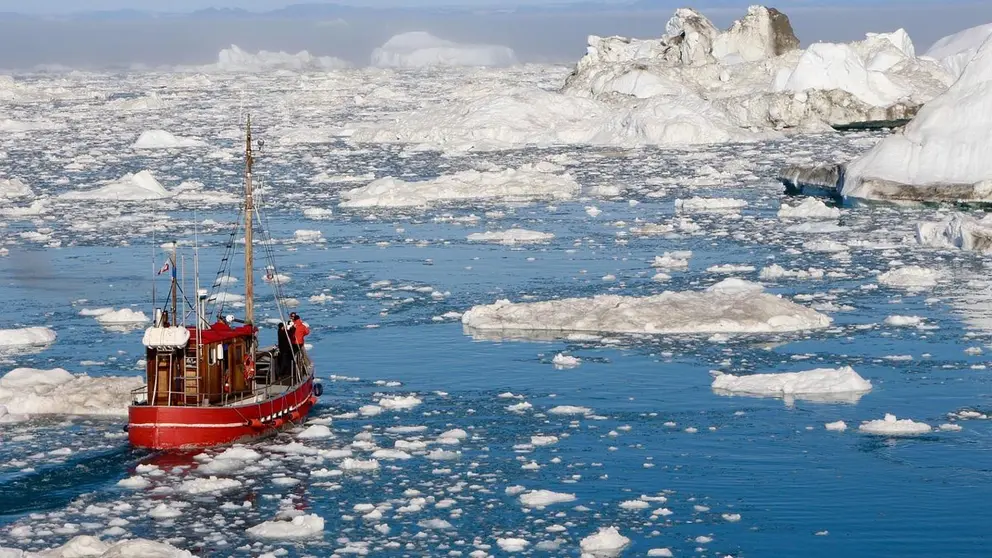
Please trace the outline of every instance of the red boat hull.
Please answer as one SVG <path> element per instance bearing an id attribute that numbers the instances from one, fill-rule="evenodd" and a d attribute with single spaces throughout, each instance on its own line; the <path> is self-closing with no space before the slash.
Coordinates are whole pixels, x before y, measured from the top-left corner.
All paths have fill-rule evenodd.
<path id="1" fill-rule="evenodd" d="M 302 423 L 317 399 L 313 391 L 313 380 L 309 379 L 292 390 L 277 397 L 260 402 L 233 406 L 194 407 L 133 405 L 129 407 L 128 436 L 133 446 L 159 450 L 200 448 L 228 444 L 266 435 L 292 424 Z"/>

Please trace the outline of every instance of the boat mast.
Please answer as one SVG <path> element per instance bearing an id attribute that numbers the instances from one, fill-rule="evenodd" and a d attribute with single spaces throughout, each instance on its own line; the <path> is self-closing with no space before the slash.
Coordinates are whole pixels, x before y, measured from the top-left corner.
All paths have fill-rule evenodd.
<path id="1" fill-rule="evenodd" d="M 177 286 L 177 245 L 178 245 L 177 241 L 173 241 L 172 246 L 172 251 L 170 255 L 171 294 L 170 292 L 171 304 L 170 325 L 175 326 L 179 326 L 179 321 L 177 317 Z"/>
<path id="2" fill-rule="evenodd" d="M 245 153 L 245 284 L 245 309 L 246 315 L 245 324 L 253 325 L 254 311 L 253 293 L 254 289 L 253 258 L 253 215 L 254 211 L 252 177 L 253 158 L 251 130 L 251 118 L 248 114 Z"/>

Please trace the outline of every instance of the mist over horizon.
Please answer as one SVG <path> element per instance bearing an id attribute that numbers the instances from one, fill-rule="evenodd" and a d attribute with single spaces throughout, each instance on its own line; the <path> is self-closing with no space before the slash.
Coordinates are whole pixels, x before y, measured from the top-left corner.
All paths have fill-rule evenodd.
<path id="1" fill-rule="evenodd" d="M 81 14 L 71 17 L 34 17 L 3 14 L 0 18 L 0 67 L 12 72 L 37 69 L 111 69 L 187 67 L 215 63 L 220 50 L 235 45 L 251 53 L 263 50 L 295 53 L 304 50 L 315 56 L 334 56 L 361 68 L 368 65 L 372 51 L 396 34 L 412 31 L 426 31 L 445 39 L 463 43 L 504 45 L 513 49 L 521 63 L 573 63 L 585 53 L 587 35 L 658 38 L 675 8 L 650 6 L 658 3 L 644 2 L 642 6 L 578 5 L 504 11 L 419 9 L 368 9 L 340 6 L 318 12 L 324 17 L 308 17 L 293 10 L 251 14 L 210 11 L 164 17 L 134 12 Z M 902 6 L 885 4 L 864 6 L 837 4 L 830 6 L 782 6 L 804 46 L 820 41 L 837 42 L 862 39 L 866 33 L 906 29 L 920 54 L 941 37 L 992 20 L 992 5 L 963 4 Z M 747 3 L 699 9 L 722 29 L 747 11 Z"/>

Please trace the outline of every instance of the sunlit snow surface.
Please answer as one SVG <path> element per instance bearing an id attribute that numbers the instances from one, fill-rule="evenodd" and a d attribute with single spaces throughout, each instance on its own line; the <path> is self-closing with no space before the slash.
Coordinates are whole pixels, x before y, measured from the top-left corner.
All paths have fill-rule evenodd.
<path id="1" fill-rule="evenodd" d="M 361 70 L 308 74 L 167 74 L 22 76 L 11 86 L 0 122 L 12 122 L 0 136 L 0 181 L 18 177 L 17 195 L 0 199 L 0 332 L 48 326 L 55 341 L 12 345 L 0 353 L 0 371 L 59 368 L 92 378 L 141 376 L 143 324 L 104 324 L 93 316 L 150 314 L 152 276 L 166 261 L 162 243 L 200 244 L 203 283 L 209 288 L 226 243 L 244 236 L 232 228 L 241 173 L 238 116 L 251 109 L 262 147 L 257 166 L 282 288 L 312 329 L 310 354 L 327 389 L 306 426 L 242 448 L 175 456 L 129 450 L 120 418 L 54 415 L 21 405 L 0 419 L 0 546 L 39 551 L 91 534 L 113 543 L 129 536 L 161 541 L 201 556 L 456 555 L 577 555 L 583 551 L 685 556 L 882 555 L 985 556 L 990 450 L 988 344 L 992 326 L 992 286 L 987 255 L 920 245 L 915 224 L 945 220 L 951 213 L 932 207 L 857 206 L 779 218 L 782 203 L 798 208 L 806 200 L 786 198 L 773 176 L 785 165 L 847 160 L 871 147 L 883 134 L 820 135 L 763 143 L 670 149 L 553 148 L 444 155 L 415 146 L 350 144 L 346 137 L 351 125 L 432 104 L 471 81 L 484 88 L 558 87 L 566 69 L 525 66 L 507 70 L 388 71 Z M 832 318 L 829 327 L 793 333 L 622 334 L 582 330 L 545 342 L 465 334 L 460 317 L 473 306 L 607 295 L 634 297 L 703 290 L 730 277 L 763 284 L 767 292 Z M 462 201 L 415 208 L 341 208 L 339 194 L 388 176 L 414 183 L 468 171 L 491 173 L 542 163 L 558 165 L 582 187 L 572 199 Z M 872 391 L 846 404 L 717 395 L 710 370 L 740 376 L 848 366 L 871 383 Z M 157 199 L 66 199 L 67 192 L 92 190 L 147 170 L 166 194 Z M 861 432 L 857 426 L 888 414 L 934 426 L 930 433 L 897 437 Z M 154 129 L 204 141 L 205 147 L 134 149 L 136 138 Z M 474 242 L 469 235 L 517 229 L 551 234 L 538 244 Z M 259 311 L 266 341 L 274 342 L 272 292 L 258 273 Z M 227 312 L 239 313 L 242 270 L 220 288 Z M 931 270 L 926 281 L 893 281 L 921 273 L 890 273 L 899 268 Z M 677 209 L 675 200 L 736 200 Z M 185 277 L 192 277 L 192 253 L 186 248 Z M 560 354 L 582 364 L 562 368 Z M 652 267 L 666 256 L 678 266 Z M 848 430 L 824 428 L 841 420 Z"/>

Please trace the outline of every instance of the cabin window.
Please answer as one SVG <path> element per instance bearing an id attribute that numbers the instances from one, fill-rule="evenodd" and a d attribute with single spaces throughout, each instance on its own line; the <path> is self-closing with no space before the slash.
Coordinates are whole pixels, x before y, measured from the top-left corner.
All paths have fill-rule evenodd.
<path id="1" fill-rule="evenodd" d="M 213 365 L 217 363 L 216 352 L 213 347 L 209 347 L 207 351 L 208 357 L 208 364 Z"/>

